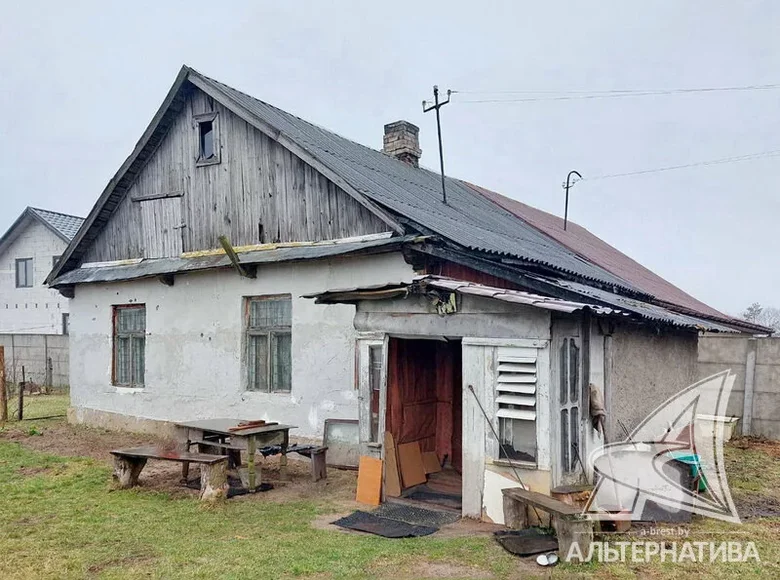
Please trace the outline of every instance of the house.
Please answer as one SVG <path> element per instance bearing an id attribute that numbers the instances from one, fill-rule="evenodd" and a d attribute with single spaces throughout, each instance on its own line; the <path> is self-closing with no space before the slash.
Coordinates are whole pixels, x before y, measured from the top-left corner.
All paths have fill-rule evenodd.
<path id="1" fill-rule="evenodd" d="M 510 468 L 522 469 L 526 483 L 541 491 L 583 478 L 582 460 L 599 440 L 590 423 L 587 394 L 591 382 L 604 393 L 611 435 L 633 427 L 662 400 L 695 380 L 698 332 L 755 333 L 765 328 L 726 316 L 698 302 L 575 225 L 564 232 L 558 219 L 457 179 L 446 178 L 447 202 L 442 201 L 440 175 L 419 166 L 418 128 L 404 120 L 386 125 L 382 152 L 365 147 L 184 67 L 131 155 L 109 183 L 47 281 L 71 300 L 71 420 L 117 428 L 161 429 L 178 420 L 223 416 L 274 420 L 299 426 L 295 435 L 320 438 L 325 418 L 358 419 L 362 452 L 382 456 L 385 430 L 399 443 L 417 441 L 453 469 L 462 490 L 464 515 L 500 519 L 500 488 L 514 483 Z M 478 399 L 501 434 L 499 446 L 479 410 Z"/>
<path id="2" fill-rule="evenodd" d="M 56 291 L 45 286 L 44 281 L 82 224 L 83 218 L 28 206 L 0 239 L 0 334 L 68 334 L 68 301 Z"/>

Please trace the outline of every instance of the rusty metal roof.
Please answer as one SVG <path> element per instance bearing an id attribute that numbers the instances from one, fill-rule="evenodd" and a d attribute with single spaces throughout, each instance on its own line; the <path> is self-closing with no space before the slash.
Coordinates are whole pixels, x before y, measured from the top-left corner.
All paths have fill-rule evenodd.
<path id="1" fill-rule="evenodd" d="M 569 220 L 567 230 L 563 230 L 563 218 L 543 211 L 479 186 L 468 183 L 470 187 L 495 203 L 557 241 L 572 251 L 624 280 L 632 286 L 662 302 L 683 307 L 705 315 L 730 318 L 724 314 L 699 301 L 607 243 L 583 227 Z"/>

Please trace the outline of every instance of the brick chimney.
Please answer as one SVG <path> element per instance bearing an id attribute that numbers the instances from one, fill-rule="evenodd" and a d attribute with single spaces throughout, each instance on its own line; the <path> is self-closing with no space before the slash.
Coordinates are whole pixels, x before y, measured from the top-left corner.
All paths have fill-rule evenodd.
<path id="1" fill-rule="evenodd" d="M 383 152 L 415 167 L 419 167 L 419 161 L 422 152 L 419 145 L 419 127 L 406 121 L 401 120 L 384 125 Z"/>

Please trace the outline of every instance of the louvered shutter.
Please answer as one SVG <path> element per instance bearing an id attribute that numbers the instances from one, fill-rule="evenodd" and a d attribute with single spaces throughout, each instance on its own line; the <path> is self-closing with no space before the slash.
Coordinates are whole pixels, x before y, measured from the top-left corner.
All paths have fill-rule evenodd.
<path id="1" fill-rule="evenodd" d="M 496 400 L 498 406 L 497 417 L 502 418 L 535 421 L 536 417 L 537 356 L 513 356 L 505 355 L 498 353 Z"/>

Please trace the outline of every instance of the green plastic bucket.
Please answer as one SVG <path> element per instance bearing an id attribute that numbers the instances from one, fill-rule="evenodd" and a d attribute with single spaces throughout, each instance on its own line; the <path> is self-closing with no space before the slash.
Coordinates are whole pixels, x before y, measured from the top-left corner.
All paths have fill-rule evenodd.
<path id="1" fill-rule="evenodd" d="M 698 491 L 701 492 L 707 491 L 707 484 L 705 476 L 701 470 L 701 466 L 699 456 L 685 451 L 671 451 L 667 454 L 674 459 L 683 463 L 690 467 L 692 476 L 696 482 L 698 479 Z"/>

